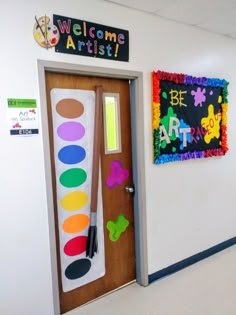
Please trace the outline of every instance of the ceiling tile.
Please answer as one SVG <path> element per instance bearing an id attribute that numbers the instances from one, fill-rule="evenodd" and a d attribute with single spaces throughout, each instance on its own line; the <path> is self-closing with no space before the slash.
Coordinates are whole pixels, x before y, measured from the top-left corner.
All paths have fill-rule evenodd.
<path id="1" fill-rule="evenodd" d="M 236 9 L 227 9 L 225 8 L 221 10 L 221 14 L 220 14 L 213 16 L 209 16 L 208 20 L 203 23 L 199 23 L 199 27 L 215 32 L 219 34 L 227 35 L 236 32 L 236 18 L 235 20 L 236 13 Z"/>
<path id="2" fill-rule="evenodd" d="M 227 35 L 230 37 L 236 39 L 236 32 L 233 33 Z"/>
<path id="3" fill-rule="evenodd" d="M 222 10 L 226 8 L 230 7 L 236 6 L 236 0 L 221 1 L 223 0 L 197 0 L 199 1 L 193 0 L 175 0 L 172 5 L 166 8 L 162 9 L 157 12 L 158 15 L 184 23 L 195 25 L 207 21 L 210 17 L 214 16 L 218 16 L 222 14 Z"/>
<path id="4" fill-rule="evenodd" d="M 173 0 L 130 0 L 113 0 L 115 1 L 109 0 L 105 0 L 106 2 L 110 2 L 122 5 L 128 7 L 143 11 L 151 13 L 157 12 L 156 11 L 169 6 L 170 5 L 175 1 Z"/>
<path id="5" fill-rule="evenodd" d="M 104 0 L 105 2 L 116 3 L 116 4 L 151 13 L 164 18 L 186 24 L 193 25 L 200 28 L 223 35 L 228 35 L 235 39 L 236 29 L 236 0 L 166 0 Z"/>

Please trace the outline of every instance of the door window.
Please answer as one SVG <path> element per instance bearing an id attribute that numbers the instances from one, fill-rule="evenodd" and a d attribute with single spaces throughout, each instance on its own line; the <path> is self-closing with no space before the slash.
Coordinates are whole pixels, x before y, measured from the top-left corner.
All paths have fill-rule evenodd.
<path id="1" fill-rule="evenodd" d="M 105 149 L 105 154 L 108 154 L 117 153 L 121 152 L 121 139 L 120 116 L 120 103 L 119 94 L 117 93 L 103 93 L 103 109 L 104 127 Z"/>

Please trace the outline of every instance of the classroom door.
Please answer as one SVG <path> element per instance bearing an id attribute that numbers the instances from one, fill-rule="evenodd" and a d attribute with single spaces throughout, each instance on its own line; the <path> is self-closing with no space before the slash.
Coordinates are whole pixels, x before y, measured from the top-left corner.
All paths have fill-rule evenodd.
<path id="1" fill-rule="evenodd" d="M 57 250 L 58 272 L 60 299 L 60 306 L 62 314 L 77 307 L 95 299 L 136 279 L 135 266 L 134 218 L 132 185 L 133 187 L 132 170 L 131 137 L 130 89 L 128 80 L 83 76 L 46 71 L 46 85 L 50 147 L 50 155 L 53 181 L 54 207 L 56 232 Z M 102 191 L 104 232 L 105 260 L 105 275 L 95 281 L 68 292 L 63 292 L 61 281 L 61 269 L 59 249 L 59 230 L 57 212 L 57 197 L 54 154 L 53 125 L 50 92 L 53 88 L 91 90 L 95 91 L 96 85 L 102 85 L 104 93 L 118 93 L 120 101 L 120 120 L 121 148 L 121 153 L 105 154 L 104 123 L 102 127 L 102 133 L 100 157 L 101 161 L 101 175 Z M 117 222 L 117 218 L 122 214 L 130 224 L 115 242 L 111 236 L 106 224 L 109 221 Z M 111 188 L 107 186 L 106 180 L 110 175 L 112 163 L 118 163 L 119 166 L 129 174 L 124 180 L 119 182 Z"/>

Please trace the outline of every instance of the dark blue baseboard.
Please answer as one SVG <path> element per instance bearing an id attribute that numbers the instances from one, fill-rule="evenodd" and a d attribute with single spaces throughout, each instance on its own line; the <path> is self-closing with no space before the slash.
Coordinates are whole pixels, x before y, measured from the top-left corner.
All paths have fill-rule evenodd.
<path id="1" fill-rule="evenodd" d="M 204 259 L 221 251 L 231 246 L 236 244 L 236 237 L 234 237 L 214 246 L 208 249 L 189 257 L 183 260 L 165 268 L 161 270 L 151 274 L 148 276 L 149 284 L 163 277 L 167 276 L 183 269 Z"/>

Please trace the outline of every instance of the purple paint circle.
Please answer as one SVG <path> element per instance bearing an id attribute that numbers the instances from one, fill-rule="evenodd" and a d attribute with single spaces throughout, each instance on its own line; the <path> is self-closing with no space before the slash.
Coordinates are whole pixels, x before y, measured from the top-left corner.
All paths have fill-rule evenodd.
<path id="1" fill-rule="evenodd" d="M 71 121 L 73 122 L 66 122 L 60 125 L 57 129 L 57 133 L 60 138 L 67 141 L 74 141 L 79 140 L 83 137 L 85 133 L 85 129 L 83 125 L 81 123 Z"/>

